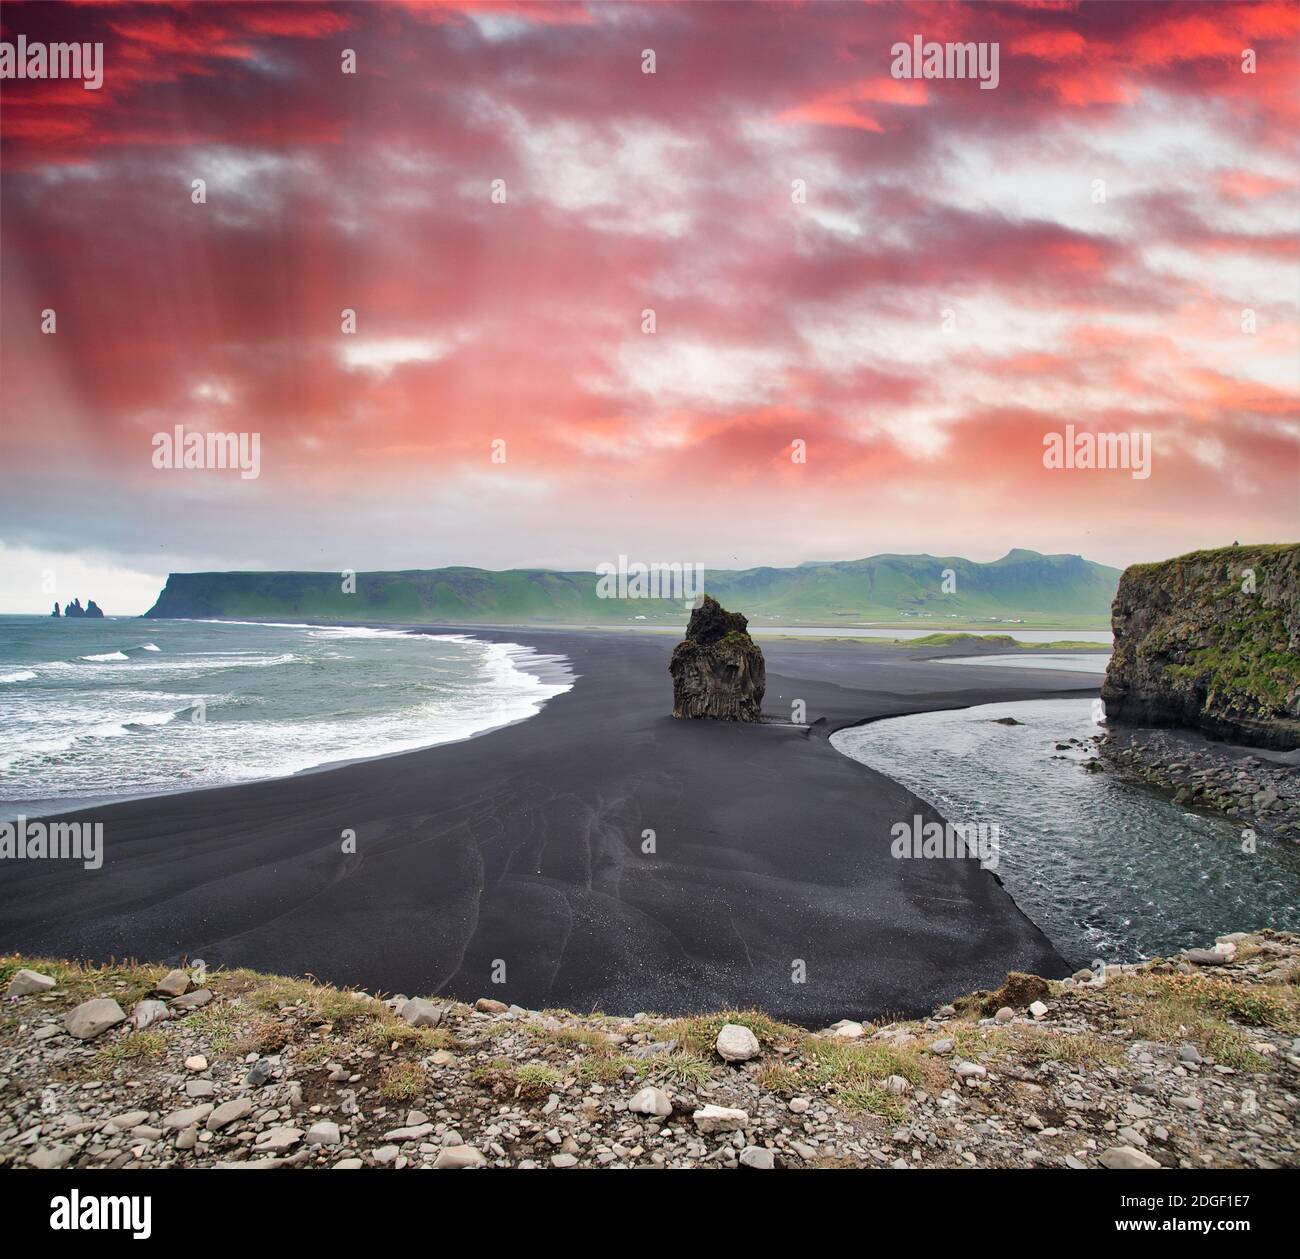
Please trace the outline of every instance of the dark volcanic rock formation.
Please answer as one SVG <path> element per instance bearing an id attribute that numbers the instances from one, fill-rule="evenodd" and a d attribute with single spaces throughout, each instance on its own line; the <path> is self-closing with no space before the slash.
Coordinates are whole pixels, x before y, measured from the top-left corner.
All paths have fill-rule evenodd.
<path id="1" fill-rule="evenodd" d="M 711 596 L 705 595 L 701 604 L 692 611 L 685 639 L 674 648 L 670 664 L 674 693 L 674 718 L 710 718 L 720 720 L 758 722 L 765 688 L 765 664 L 762 651 L 747 632 L 747 618 L 740 614 L 728 612 Z"/>
<path id="2" fill-rule="evenodd" d="M 78 596 L 65 606 L 63 616 L 71 618 L 104 618 L 104 613 L 92 598 L 83 609 Z M 58 615 L 56 603 L 54 615 Z"/>
<path id="3" fill-rule="evenodd" d="M 1237 546 L 1195 553 L 1162 563 L 1132 566 L 1123 573 L 1112 611 L 1115 648 L 1101 692 L 1109 721 L 1132 725 L 1190 727 L 1222 740 L 1285 750 L 1300 747 L 1300 543 L 1268 546 Z"/>
<path id="4" fill-rule="evenodd" d="M 59 603 L 56 601 L 53 606 L 51 617 L 57 618 L 61 616 Z"/>

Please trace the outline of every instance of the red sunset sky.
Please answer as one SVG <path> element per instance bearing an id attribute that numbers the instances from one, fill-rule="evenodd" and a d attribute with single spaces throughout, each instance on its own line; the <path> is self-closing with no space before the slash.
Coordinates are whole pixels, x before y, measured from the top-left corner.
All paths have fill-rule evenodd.
<path id="1" fill-rule="evenodd" d="M 1 611 L 45 611 L 41 572 L 56 570 L 60 598 L 95 596 L 111 612 L 142 612 L 167 571 L 218 568 L 399 568 L 451 564 L 588 568 L 620 556 L 731 567 L 919 551 L 989 560 L 1017 545 L 1120 565 L 1233 541 L 1288 541 L 1300 534 L 1300 11 L 1298 3 L 778 4 L 4 4 L 2 39 L 102 41 L 105 83 L 6 81 L 0 86 Z M 1152 434 L 1152 476 L 1044 469 L 1043 436 L 1065 426 Z M 261 434 L 261 476 L 154 469 L 152 436 L 176 426 Z M 1000 84 L 890 78 L 891 44 L 913 38 L 999 42 Z M 342 308 L 357 311 L 356 335 L 339 331 Z M 57 333 L 41 333 L 42 310 L 57 311 Z M 192 204 L 193 179 L 207 181 L 207 204 Z M 342 50 L 355 49 L 357 74 L 341 73 Z"/>

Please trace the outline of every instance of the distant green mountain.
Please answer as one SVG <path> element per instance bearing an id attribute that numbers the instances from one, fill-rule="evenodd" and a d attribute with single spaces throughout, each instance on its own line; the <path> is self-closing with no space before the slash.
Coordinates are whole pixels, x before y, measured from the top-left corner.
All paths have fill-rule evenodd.
<path id="1" fill-rule="evenodd" d="M 997 561 L 981 564 L 957 557 L 880 555 L 862 560 L 805 564 L 797 567 L 705 571 L 704 588 L 730 609 L 741 611 L 757 624 L 795 622 L 838 625 L 864 621 L 1021 621 L 1044 625 L 1107 626 L 1120 571 L 1070 555 L 1047 556 L 1018 548 Z M 676 599 L 599 597 L 596 573 L 526 569 L 495 572 L 466 566 L 436 569 L 355 574 L 355 593 L 345 593 L 342 574 L 327 572 L 172 573 L 148 616 L 163 618 L 285 618 L 416 622 L 619 624 L 684 622 L 685 602 Z"/>

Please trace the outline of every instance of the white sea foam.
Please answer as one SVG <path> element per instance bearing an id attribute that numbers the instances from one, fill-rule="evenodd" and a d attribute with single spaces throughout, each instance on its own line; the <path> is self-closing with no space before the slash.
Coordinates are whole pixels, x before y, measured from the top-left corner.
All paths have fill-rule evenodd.
<path id="1" fill-rule="evenodd" d="M 16 647 L 5 663 L 0 744 L 0 817 L 11 800 L 39 816 L 40 801 L 100 800 L 275 778 L 336 763 L 389 755 L 468 738 L 529 717 L 574 683 L 565 659 L 513 644 L 491 643 L 460 633 L 433 635 L 362 627 L 190 621 L 160 624 L 155 640 L 119 651 L 88 651 L 86 656 L 28 665 Z M 47 641 L 43 626 L 26 640 L 24 649 Z"/>

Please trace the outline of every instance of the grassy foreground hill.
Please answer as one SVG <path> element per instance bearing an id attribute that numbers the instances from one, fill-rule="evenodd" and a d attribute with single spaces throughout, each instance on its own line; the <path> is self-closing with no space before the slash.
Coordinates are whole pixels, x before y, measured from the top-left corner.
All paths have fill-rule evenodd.
<path id="1" fill-rule="evenodd" d="M 753 621 L 775 623 L 786 620 L 832 624 L 861 621 L 1017 619 L 1032 623 L 1106 627 L 1120 571 L 1070 555 L 1047 556 L 1015 549 L 996 562 L 978 563 L 957 557 L 880 555 L 860 560 L 705 572 L 704 588 L 726 606 L 741 609 Z M 685 622 L 685 603 L 672 599 L 598 598 L 596 573 L 526 569 L 494 571 L 468 567 L 355 574 L 355 593 L 345 593 L 342 574 L 331 572 L 173 573 L 147 616 L 165 618 L 247 618 L 291 616 L 322 620 L 628 624 L 641 620 Z"/>
<path id="2" fill-rule="evenodd" d="M 1300 938 L 1266 931 L 1222 937 L 1213 949 L 1051 981 L 1013 973 L 999 990 L 960 997 L 926 1018 L 874 1024 L 847 1018 L 819 1032 L 786 1025 L 755 1011 L 723 1011 L 678 1018 L 526 1010 L 495 999 L 391 998 L 245 970 L 189 972 L 126 963 L 95 967 L 42 958 L 0 957 L 0 1167 L 9 1168 L 732 1168 L 1041 1167 L 1104 1168 L 1294 1167 L 1300 1162 L 1297 1098 L 1300 1093 Z"/>

